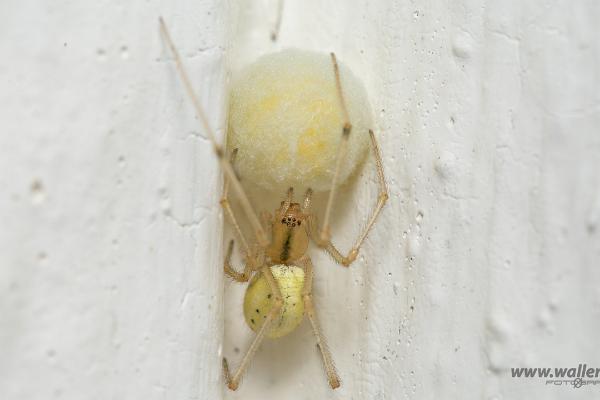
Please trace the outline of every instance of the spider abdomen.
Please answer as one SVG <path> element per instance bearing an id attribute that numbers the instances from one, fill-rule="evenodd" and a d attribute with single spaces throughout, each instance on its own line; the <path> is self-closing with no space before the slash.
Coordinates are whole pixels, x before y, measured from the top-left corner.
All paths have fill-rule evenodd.
<path id="1" fill-rule="evenodd" d="M 280 316 L 274 319 L 270 329 L 266 336 L 273 338 L 285 336 L 294 330 L 302 321 L 304 314 L 304 304 L 302 296 L 305 279 L 304 271 L 301 267 L 286 265 L 271 265 L 271 271 L 279 287 L 283 302 Z M 256 274 L 248 286 L 244 300 L 244 313 L 247 324 L 253 331 L 258 332 L 262 326 L 272 308 L 274 296 L 265 277 L 261 274 Z"/>

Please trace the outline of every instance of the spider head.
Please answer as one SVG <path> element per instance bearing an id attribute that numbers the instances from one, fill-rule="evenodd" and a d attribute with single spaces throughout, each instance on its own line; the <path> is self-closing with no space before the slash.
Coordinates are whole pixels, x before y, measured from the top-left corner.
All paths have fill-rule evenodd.
<path id="1" fill-rule="evenodd" d="M 286 208 L 286 202 L 282 201 L 280 209 L 278 214 L 280 220 L 275 222 L 288 227 L 288 228 L 292 228 L 301 227 L 303 223 L 305 223 L 306 216 L 302 212 L 300 204 L 296 203 L 291 203 Z"/>

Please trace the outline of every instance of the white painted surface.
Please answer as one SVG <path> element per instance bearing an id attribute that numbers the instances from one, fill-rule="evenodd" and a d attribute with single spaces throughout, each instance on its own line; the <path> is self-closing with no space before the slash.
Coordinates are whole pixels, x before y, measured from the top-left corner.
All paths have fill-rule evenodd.
<path id="1" fill-rule="evenodd" d="M 315 288 L 322 321 L 344 385 L 336 393 L 327 388 L 314 342 L 306 324 L 291 336 L 264 344 L 237 394 L 224 391 L 220 374 L 220 345 L 234 364 L 251 336 L 241 317 L 240 286 L 225 284 L 225 336 L 222 332 L 223 309 L 221 217 L 218 205 L 219 173 L 159 38 L 156 17 L 162 14 L 169 24 L 216 127 L 223 127 L 224 74 L 275 48 L 268 42 L 270 2 L 256 2 L 239 17 L 235 7 L 221 11 L 212 1 L 184 3 L 39 3 L 32 1 L 1 3 L 0 121 L 0 181 L 4 195 L 0 197 L 0 393 L 3 399 L 171 398 L 402 399 L 596 399 L 598 388 L 548 388 L 542 380 L 511 379 L 510 366 L 570 367 L 582 361 L 599 368 L 600 260 L 600 134 L 600 42 L 597 38 L 598 2 L 458 1 L 448 5 L 430 1 L 325 3 L 287 1 L 279 45 L 337 52 L 364 81 L 371 96 L 392 197 L 383 217 L 350 270 L 341 269 L 315 249 Z M 334 232 L 341 247 L 348 247 L 377 191 L 369 163 L 339 213 Z"/>
<path id="2" fill-rule="evenodd" d="M 3 21 L 0 39 L 2 49 L 0 111 L 2 124 L 0 169 L 1 203 L 0 399 L 150 399 L 219 398 L 222 392 L 219 349 L 221 341 L 221 227 L 216 190 L 220 177 L 209 147 L 199 137 L 199 131 L 159 36 L 158 14 L 170 21 L 189 67 L 204 74 L 195 74 L 194 83 L 203 89 L 213 121 L 218 124 L 223 99 L 220 36 L 221 14 L 211 1 L 162 6 L 143 1 L 98 3 L 25 1 L 0 4 Z M 196 18 L 211 12 L 209 27 Z"/>

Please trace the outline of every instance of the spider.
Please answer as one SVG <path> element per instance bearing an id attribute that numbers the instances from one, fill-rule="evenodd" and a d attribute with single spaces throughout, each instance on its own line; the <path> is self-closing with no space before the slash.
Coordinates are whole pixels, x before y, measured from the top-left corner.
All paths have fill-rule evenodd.
<path id="1" fill-rule="evenodd" d="M 330 53 L 337 94 L 345 120 L 341 129 L 342 140 L 337 152 L 335 168 L 321 229 L 311 208 L 312 189 L 307 189 L 301 203 L 295 202 L 293 188 L 289 188 L 284 199 L 272 215 L 266 212 L 261 213 L 259 218 L 249 200 L 234 170 L 234 166 L 237 150 L 233 150 L 229 157 L 218 143 L 191 85 L 181 59 L 162 18 L 159 18 L 161 32 L 174 58 L 181 80 L 208 137 L 224 173 L 223 195 L 220 204 L 231 221 L 245 251 L 245 264 L 242 272 L 238 272 L 230 263 L 234 242 L 230 240 L 224 263 L 224 273 L 237 282 L 249 282 L 244 299 L 244 312 L 247 323 L 256 334 L 236 371 L 232 374 L 229 369 L 227 360 L 223 357 L 223 369 L 227 386 L 232 390 L 236 390 L 251 360 L 265 337 L 275 338 L 283 336 L 293 331 L 306 315 L 310 322 L 325 369 L 329 385 L 333 389 L 340 387 L 340 381 L 318 320 L 312 292 L 313 265 L 307 251 L 310 240 L 329 253 L 338 264 L 347 267 L 356 260 L 361 246 L 385 204 L 388 197 L 380 151 L 373 131 L 369 129 L 370 141 L 375 159 L 379 190 L 377 202 L 368 221 L 350 251 L 344 256 L 330 240 L 330 217 L 335 200 L 341 166 L 347 153 L 348 141 L 352 129 L 345 103 L 337 61 L 334 53 Z M 229 186 L 235 190 L 245 215 L 252 226 L 257 242 L 250 246 L 242 231 L 229 201 Z"/>

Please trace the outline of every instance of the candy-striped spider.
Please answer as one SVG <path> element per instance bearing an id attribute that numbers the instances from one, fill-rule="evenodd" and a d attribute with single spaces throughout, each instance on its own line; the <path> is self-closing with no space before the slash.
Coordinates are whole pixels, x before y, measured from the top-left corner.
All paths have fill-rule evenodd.
<path id="1" fill-rule="evenodd" d="M 244 314 L 250 328 L 255 331 L 256 335 L 235 373 L 230 373 L 226 359 L 223 359 L 223 368 L 228 387 L 233 390 L 237 389 L 240 381 L 257 349 L 265 337 L 278 337 L 286 335 L 295 329 L 306 314 L 309 320 L 321 354 L 330 386 L 334 389 L 340 386 L 340 381 L 318 320 L 312 294 L 313 265 L 307 251 L 310 239 L 326 251 L 342 266 L 349 266 L 357 257 L 360 247 L 374 224 L 388 197 L 381 156 L 373 131 L 369 131 L 370 141 L 375 159 L 379 188 L 378 199 L 370 218 L 350 251 L 344 256 L 330 241 L 330 218 L 332 209 L 336 203 L 335 198 L 341 167 L 347 154 L 348 142 L 352 129 L 345 103 L 336 56 L 331 52 L 332 69 L 335 79 L 336 89 L 344 119 L 341 129 L 341 141 L 337 151 L 336 163 L 322 227 L 319 231 L 315 214 L 311 210 L 312 189 L 307 190 L 301 203 L 294 202 L 293 189 L 289 188 L 286 196 L 273 215 L 264 212 L 258 217 L 237 177 L 233 167 L 236 155 L 235 149 L 228 159 L 223 148 L 219 145 L 195 94 L 179 55 L 161 17 L 160 22 L 161 31 L 173 55 L 183 83 L 206 133 L 211 141 L 225 176 L 221 204 L 242 244 L 246 262 L 241 273 L 229 265 L 233 249 L 233 240 L 229 245 L 224 264 L 224 272 L 237 282 L 249 282 L 244 300 Z M 252 226 L 256 240 L 251 246 L 243 233 L 237 218 L 230 204 L 228 195 L 230 186 L 234 189 L 246 216 Z"/>

